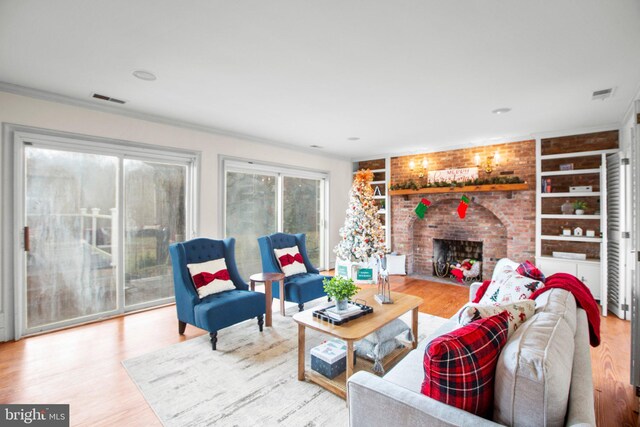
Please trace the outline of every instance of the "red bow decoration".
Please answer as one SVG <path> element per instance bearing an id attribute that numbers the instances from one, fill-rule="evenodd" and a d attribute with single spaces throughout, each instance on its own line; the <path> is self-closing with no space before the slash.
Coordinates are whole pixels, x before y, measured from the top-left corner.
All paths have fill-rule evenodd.
<path id="1" fill-rule="evenodd" d="M 206 272 L 199 273 L 193 276 L 193 281 L 197 289 L 208 284 L 215 280 L 230 280 L 230 276 L 227 269 L 223 269 L 213 274 Z"/>
<path id="2" fill-rule="evenodd" d="M 295 262 L 303 263 L 303 259 L 300 253 L 296 253 L 295 255 L 287 254 L 283 255 L 279 257 L 279 261 L 281 265 L 281 267 L 284 267 L 289 265 Z"/>

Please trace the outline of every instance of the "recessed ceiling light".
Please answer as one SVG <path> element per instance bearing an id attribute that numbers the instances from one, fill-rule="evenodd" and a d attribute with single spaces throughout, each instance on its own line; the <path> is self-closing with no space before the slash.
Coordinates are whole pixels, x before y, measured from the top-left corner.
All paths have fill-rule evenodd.
<path id="1" fill-rule="evenodd" d="M 322 149 L 324 147 L 317 145 L 313 144 L 309 146 L 311 147 L 310 148 L 318 149 Z"/>
<path id="2" fill-rule="evenodd" d="M 358 137 L 348 137 L 350 138 L 346 138 L 350 141 L 357 141 L 361 139 Z"/>
<path id="3" fill-rule="evenodd" d="M 153 81 L 157 79 L 157 77 L 152 73 L 148 71 L 140 70 L 136 70 L 131 74 L 137 78 L 142 80 L 149 81 Z"/>
<path id="4" fill-rule="evenodd" d="M 496 109 L 493 110 L 492 113 L 498 115 L 505 114 L 511 111 L 511 108 L 505 107 L 504 108 L 500 108 Z"/>

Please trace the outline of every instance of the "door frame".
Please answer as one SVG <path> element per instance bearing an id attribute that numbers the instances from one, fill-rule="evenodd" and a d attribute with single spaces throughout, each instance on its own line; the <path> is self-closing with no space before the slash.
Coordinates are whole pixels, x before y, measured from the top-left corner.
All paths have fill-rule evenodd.
<path id="1" fill-rule="evenodd" d="M 0 289 L 0 341 L 19 339 L 26 333 L 26 311 L 24 307 L 24 293 L 17 290 L 26 291 L 24 272 L 25 264 L 22 229 L 24 222 L 24 193 L 25 189 L 24 162 L 24 143 L 36 142 L 39 147 L 94 154 L 112 155 L 119 158 L 119 165 L 127 158 L 187 165 L 185 201 L 187 209 L 185 221 L 186 239 L 195 236 L 199 228 L 200 170 L 201 152 L 197 151 L 51 130 L 6 123 L 3 126 L 3 138 L 1 170 L 2 184 L 0 199 L 3 203 L 1 236 L 2 236 L 0 275 L 2 282 Z M 29 333 L 54 330 L 90 322 L 107 317 L 158 305 L 157 301 L 139 304 L 125 308 L 123 302 L 124 295 L 118 295 L 118 306 L 116 310 L 56 323 L 50 327 L 43 327 Z M 118 173 L 119 177 L 117 201 L 119 222 L 123 225 L 123 185 L 122 178 L 123 170 L 120 166 Z M 124 283 L 122 279 L 124 272 L 122 268 L 123 250 L 119 250 L 117 271 L 119 283 Z M 124 244 L 124 229 L 120 226 L 120 246 Z M 172 302 L 170 298 L 160 303 Z"/>

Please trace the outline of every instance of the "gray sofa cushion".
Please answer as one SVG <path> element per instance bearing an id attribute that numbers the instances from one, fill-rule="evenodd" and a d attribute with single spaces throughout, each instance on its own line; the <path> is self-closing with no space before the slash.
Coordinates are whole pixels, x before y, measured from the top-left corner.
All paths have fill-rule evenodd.
<path id="1" fill-rule="evenodd" d="M 543 312 L 549 312 L 558 314 L 563 317 L 575 335 L 576 329 L 576 315 L 577 307 L 575 297 L 569 292 L 563 289 L 553 288 L 539 295 L 536 299 L 536 313 Z"/>
<path id="2" fill-rule="evenodd" d="M 519 328 L 503 348 L 496 370 L 494 401 L 494 421 L 507 425 L 530 426 L 559 426 L 564 424 L 568 404 L 574 353 L 574 333 L 562 316 L 554 313 L 542 312 L 535 315 Z"/>
<path id="3" fill-rule="evenodd" d="M 408 354 L 384 376 L 384 379 L 416 393 L 421 393 L 421 387 L 424 380 L 424 369 L 423 364 L 424 354 L 424 350 L 415 349 Z"/>

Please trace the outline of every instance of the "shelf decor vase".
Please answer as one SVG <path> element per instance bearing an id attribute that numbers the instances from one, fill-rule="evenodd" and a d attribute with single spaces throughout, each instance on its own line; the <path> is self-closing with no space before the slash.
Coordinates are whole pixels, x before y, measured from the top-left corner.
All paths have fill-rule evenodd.
<path id="1" fill-rule="evenodd" d="M 567 200 L 566 202 L 561 205 L 561 210 L 563 214 L 568 215 L 573 214 L 574 212 L 573 204 Z"/>
<path id="2" fill-rule="evenodd" d="M 582 209 L 576 209 L 575 212 L 576 215 L 582 215 L 584 214 L 584 210 Z"/>

